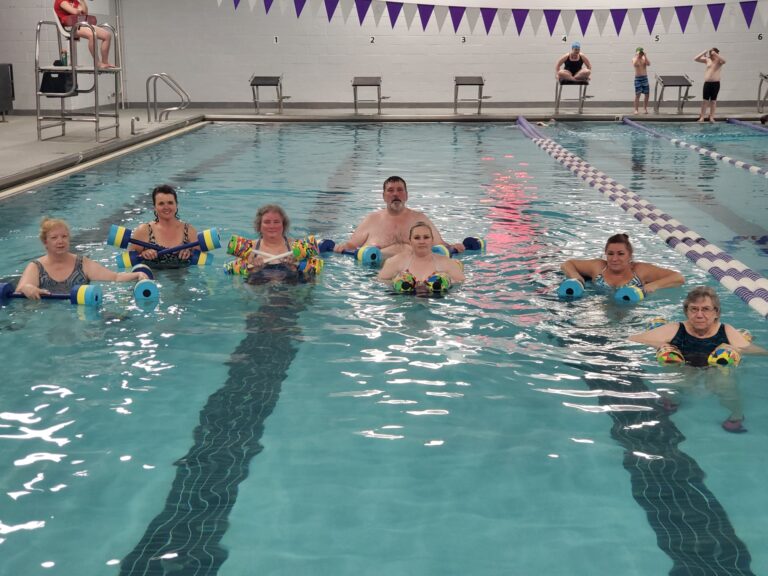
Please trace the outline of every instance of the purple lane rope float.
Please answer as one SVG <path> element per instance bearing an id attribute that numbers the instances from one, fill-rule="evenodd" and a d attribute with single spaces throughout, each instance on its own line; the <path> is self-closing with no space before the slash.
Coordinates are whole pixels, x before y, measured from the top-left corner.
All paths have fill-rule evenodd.
<path id="1" fill-rule="evenodd" d="M 728 118 L 727 121 L 728 123 L 744 127 L 768 134 L 768 127 L 732 118 Z"/>
<path id="2" fill-rule="evenodd" d="M 702 155 L 743 169 L 753 174 L 762 176 L 768 179 L 768 170 L 724 155 L 707 149 L 700 146 L 697 146 L 676 138 L 670 138 L 661 133 L 647 127 L 637 122 L 627 118 L 623 118 L 623 122 L 632 127 L 645 132 L 657 138 L 667 140 L 675 145 L 679 147 L 691 149 Z"/>
<path id="3" fill-rule="evenodd" d="M 764 317 L 768 319 L 768 280 L 708 241 L 698 233 L 688 228 L 636 194 L 598 170 L 551 139 L 546 138 L 520 115 L 517 122 L 524 134 L 538 146 L 568 169 L 636 219 L 647 226 L 670 246 L 700 267 L 709 272 L 722 284 Z"/>

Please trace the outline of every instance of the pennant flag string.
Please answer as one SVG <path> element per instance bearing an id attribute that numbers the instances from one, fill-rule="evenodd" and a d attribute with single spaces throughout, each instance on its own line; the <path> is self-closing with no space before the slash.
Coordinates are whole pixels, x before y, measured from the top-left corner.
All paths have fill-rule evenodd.
<path id="1" fill-rule="evenodd" d="M 554 35 L 558 22 L 561 18 L 566 33 L 571 33 L 575 14 L 582 36 L 586 36 L 591 21 L 594 16 L 601 36 L 609 14 L 617 36 L 620 36 L 628 15 L 632 29 L 636 33 L 641 12 L 651 36 L 661 13 L 663 27 L 668 30 L 673 18 L 672 7 L 682 30 L 685 34 L 691 14 L 695 14 L 698 27 L 702 26 L 705 18 L 703 10 L 705 5 L 714 29 L 718 30 L 727 2 L 718 2 L 701 5 L 679 5 L 667 8 L 655 7 L 642 7 L 640 11 L 623 8 L 611 8 L 607 10 L 581 9 L 569 10 L 536 8 L 532 14 L 530 9 L 485 7 L 474 8 L 468 13 L 469 6 L 451 5 L 416 4 L 395 0 L 381 0 L 374 5 L 375 19 L 377 27 L 385 5 L 393 30 L 405 6 L 408 29 L 417 10 L 423 31 L 425 31 L 438 6 L 437 25 L 441 30 L 446 14 L 450 14 L 453 29 L 456 34 L 466 14 L 469 26 L 474 32 L 479 10 L 487 36 L 498 17 L 502 33 L 505 33 L 510 17 L 514 19 L 517 32 L 520 37 L 530 16 L 534 34 L 538 32 L 543 14 L 550 37 Z M 758 0 L 739 0 L 739 5 L 747 28 L 750 28 L 758 7 Z M 354 0 L 360 25 L 362 26 L 374 0 Z M 322 0 L 330 23 L 339 5 L 341 0 Z M 308 0 L 293 0 L 296 16 L 300 17 Z M 270 12 L 275 0 L 263 0 L 266 13 Z M 242 0 L 233 0 L 233 6 L 236 11 Z M 346 19 L 352 5 L 350 2 L 344 10 Z M 249 0 L 252 9 L 258 0 Z M 222 0 L 217 0 L 218 6 L 222 5 Z"/>

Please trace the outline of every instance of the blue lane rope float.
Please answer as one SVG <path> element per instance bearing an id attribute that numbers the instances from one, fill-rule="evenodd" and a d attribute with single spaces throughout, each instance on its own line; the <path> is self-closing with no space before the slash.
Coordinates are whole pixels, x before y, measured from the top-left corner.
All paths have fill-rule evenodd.
<path id="1" fill-rule="evenodd" d="M 727 121 L 728 123 L 741 126 L 755 130 L 761 132 L 768 134 L 768 127 L 732 118 L 728 118 Z"/>
<path id="2" fill-rule="evenodd" d="M 670 246 L 700 267 L 708 271 L 722 284 L 764 317 L 768 318 L 768 280 L 705 239 L 633 192 L 601 172 L 551 139 L 538 137 L 535 130 L 524 117 L 519 116 L 517 120 L 524 134 L 533 140 L 535 144 L 563 165 L 572 173 L 578 176 L 636 219 L 647 226 Z"/>
<path id="3" fill-rule="evenodd" d="M 96 285 L 79 285 L 73 287 L 69 294 L 41 294 L 41 299 L 60 300 L 68 300 L 71 304 L 81 306 L 100 306 L 102 299 L 102 290 L 100 286 Z M 0 301 L 15 298 L 27 298 L 23 293 L 15 292 L 13 286 L 8 283 L 0 283 Z"/>
<path id="4" fill-rule="evenodd" d="M 762 176 L 768 179 L 768 171 L 764 168 L 747 163 L 704 148 L 703 147 L 690 144 L 682 140 L 674 138 L 670 138 L 661 133 L 647 127 L 637 122 L 625 117 L 622 122 L 632 127 L 644 131 L 657 138 L 667 140 L 677 146 L 690 149 L 695 151 L 701 155 L 706 156 L 743 169 L 753 174 Z"/>
<path id="5" fill-rule="evenodd" d="M 352 256 L 359 262 L 369 265 L 380 265 L 383 260 L 381 250 L 375 246 L 363 246 L 353 250 L 343 250 L 342 254 Z M 325 239 L 319 243 L 318 247 L 321 254 L 326 253 L 333 252 L 336 244 L 333 240 Z"/>

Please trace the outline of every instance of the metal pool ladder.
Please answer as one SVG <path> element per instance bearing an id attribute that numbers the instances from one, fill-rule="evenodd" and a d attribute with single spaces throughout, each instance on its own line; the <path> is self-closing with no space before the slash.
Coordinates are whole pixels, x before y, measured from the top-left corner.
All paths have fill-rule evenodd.
<path id="1" fill-rule="evenodd" d="M 183 88 L 167 73 L 162 72 L 150 75 L 146 82 L 147 114 L 147 123 L 152 121 L 150 105 L 152 103 L 154 111 L 154 122 L 161 122 L 165 119 L 167 119 L 172 111 L 178 111 L 186 109 L 189 105 L 191 101 L 189 96 Z M 158 115 L 157 86 L 157 80 L 161 80 L 179 96 L 180 102 L 178 106 L 162 109 Z M 153 97 L 150 102 L 150 84 L 152 84 L 153 92 Z"/>

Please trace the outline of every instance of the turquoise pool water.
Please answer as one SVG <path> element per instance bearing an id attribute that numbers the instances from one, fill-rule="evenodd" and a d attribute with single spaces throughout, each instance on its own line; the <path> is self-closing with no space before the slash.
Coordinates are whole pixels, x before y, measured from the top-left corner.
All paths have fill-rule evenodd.
<path id="1" fill-rule="evenodd" d="M 425 210 L 451 241 L 475 234 L 487 238 L 488 252 L 463 255 L 468 282 L 439 300 L 394 296 L 374 281 L 375 272 L 333 255 L 316 285 L 251 287 L 219 271 L 226 256 L 218 250 L 216 267 L 161 272 L 161 305 L 150 313 L 132 306 L 129 286 L 105 286 L 105 304 L 95 316 L 65 304 L 16 301 L 0 309 L 0 336 L 6 377 L 0 391 L 0 571 L 10 574 L 535 574 L 761 574 L 768 568 L 764 449 L 768 435 L 768 393 L 762 381 L 767 360 L 752 356 L 723 381 L 691 369 L 660 369 L 650 351 L 625 340 L 656 315 L 679 319 L 684 288 L 659 292 L 636 307 L 621 307 L 596 294 L 572 303 L 554 298 L 563 258 L 598 256 L 609 233 L 629 232 L 638 257 L 681 270 L 690 284 L 711 283 L 722 296 L 727 322 L 750 329 L 760 345 L 768 342 L 765 321 L 633 219 L 577 180 L 509 125 L 214 125 L 2 203 L 0 269 L 10 278 L 41 251 L 36 233 L 44 212 L 68 219 L 78 250 L 109 265 L 117 251 L 103 244 L 111 223 L 134 228 L 151 215 L 147 192 L 160 181 L 180 186 L 181 216 L 201 228 L 218 227 L 223 235 L 252 233 L 251 221 L 259 204 L 276 201 L 287 207 L 293 233 L 343 239 L 366 212 L 381 207 L 381 182 L 394 173 L 408 180 L 411 206 Z M 624 126 L 558 129 L 564 145 L 569 129 L 585 142 L 585 159 L 643 196 L 662 195 L 656 170 L 670 180 L 679 168 L 666 149 L 642 144 L 654 161 L 654 173 L 618 172 L 633 150 Z M 720 403 L 734 385 L 745 408 L 747 434 L 731 435 L 719 428 L 728 411 Z M 715 228 L 711 216 L 697 218 L 694 201 L 682 214 L 667 211 L 709 238 Z M 657 408 L 658 388 L 672 388 L 682 401 L 672 416 Z M 608 141 L 613 152 L 594 155 Z"/>

